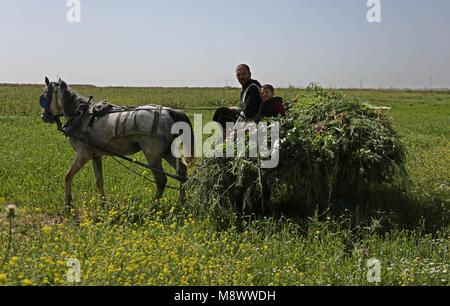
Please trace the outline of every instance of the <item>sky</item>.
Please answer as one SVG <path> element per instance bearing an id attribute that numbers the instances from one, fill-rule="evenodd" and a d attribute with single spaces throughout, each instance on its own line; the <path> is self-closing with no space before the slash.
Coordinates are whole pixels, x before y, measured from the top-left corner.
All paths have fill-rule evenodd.
<path id="1" fill-rule="evenodd" d="M 0 83 L 43 83 L 45 75 L 55 80 L 58 75 L 71 84 L 91 84 L 99 86 L 182 86 L 193 87 L 238 86 L 234 71 L 237 64 L 246 63 L 252 67 L 253 77 L 264 83 L 269 83 L 279 87 L 294 86 L 303 87 L 313 81 L 327 87 L 369 87 L 423 88 L 431 85 L 435 88 L 450 88 L 450 0 L 381 0 L 381 23 L 367 22 L 367 0 L 142 0 L 81 0 L 81 23 L 67 22 L 67 0 L 0 0 Z"/>

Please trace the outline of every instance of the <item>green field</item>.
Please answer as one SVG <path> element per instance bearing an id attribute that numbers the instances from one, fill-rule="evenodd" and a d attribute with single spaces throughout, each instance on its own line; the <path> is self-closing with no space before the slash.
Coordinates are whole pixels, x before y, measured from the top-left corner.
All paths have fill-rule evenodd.
<path id="1" fill-rule="evenodd" d="M 374 285 L 367 281 L 367 260 L 374 258 L 381 260 L 381 285 L 450 285 L 450 92 L 347 90 L 345 94 L 373 104 L 393 107 L 390 113 L 407 149 L 407 170 L 410 181 L 402 189 L 392 188 L 391 192 L 382 192 L 371 199 L 372 211 L 361 223 L 353 222 L 359 211 L 343 212 L 342 216 L 312 215 L 301 222 L 266 219 L 255 222 L 240 231 L 234 228 L 219 231 L 209 221 L 192 214 L 188 206 L 180 206 L 176 191 L 166 191 L 165 198 L 158 203 L 152 201 L 154 186 L 125 170 L 111 159 L 105 160 L 105 185 L 109 200 L 103 208 L 96 193 L 92 166 L 86 166 L 75 179 L 73 193 L 76 210 L 81 219 L 79 224 L 64 215 L 63 181 L 74 154 L 65 138 L 52 126 L 41 123 L 38 99 L 43 87 L 1 85 L 0 90 L 0 208 L 12 203 L 18 207 L 18 215 L 13 221 L 11 246 L 7 255 L 9 222 L 4 212 L 0 212 L 0 285 L 73 285 L 66 280 L 68 258 L 78 259 L 81 264 L 81 285 Z M 238 104 L 239 89 L 98 88 L 89 86 L 74 86 L 79 93 L 121 105 L 159 104 L 180 108 L 194 108 Z M 276 93 L 286 98 L 293 98 L 303 92 L 297 89 L 283 89 Z M 205 111 L 204 116 L 211 118 L 212 112 Z"/>

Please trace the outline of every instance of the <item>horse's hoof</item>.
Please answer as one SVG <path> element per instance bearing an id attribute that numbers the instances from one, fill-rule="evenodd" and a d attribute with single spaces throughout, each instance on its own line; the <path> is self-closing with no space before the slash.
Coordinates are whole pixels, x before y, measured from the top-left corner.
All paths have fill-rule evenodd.
<path id="1" fill-rule="evenodd" d="M 100 203 L 100 207 L 102 208 L 106 208 L 108 203 L 107 199 L 106 197 L 102 197 L 99 202 Z"/>
<path id="2" fill-rule="evenodd" d="M 73 207 L 71 206 L 66 206 L 65 210 L 64 210 L 66 217 L 70 217 L 72 215 L 73 211 Z"/>
<path id="3" fill-rule="evenodd" d="M 179 198 L 180 203 L 183 205 L 185 205 L 187 202 L 187 198 L 184 196 L 183 196 Z"/>
<path id="4" fill-rule="evenodd" d="M 158 206 L 161 204 L 161 198 L 153 198 L 152 205 L 153 206 L 157 207 Z"/>
<path id="5" fill-rule="evenodd" d="M 79 214 L 74 214 L 72 217 L 72 219 L 75 225 L 78 226 L 81 224 L 81 218 Z"/>

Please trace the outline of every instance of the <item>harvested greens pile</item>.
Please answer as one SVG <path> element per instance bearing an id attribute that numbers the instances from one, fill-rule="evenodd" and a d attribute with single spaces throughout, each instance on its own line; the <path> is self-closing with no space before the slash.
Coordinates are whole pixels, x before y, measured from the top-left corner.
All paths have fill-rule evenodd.
<path id="1" fill-rule="evenodd" d="M 289 216 L 304 215 L 319 208 L 339 206 L 341 202 L 357 206 L 370 186 L 391 183 L 398 174 L 404 174 L 405 150 L 384 108 L 377 108 L 348 97 L 311 84 L 303 95 L 287 103 L 289 113 L 287 119 L 280 119 L 281 131 L 280 163 L 276 169 L 260 169 L 258 159 L 244 158 L 239 159 L 221 158 L 204 159 L 194 172 L 189 182 L 191 202 L 197 213 L 204 214 L 216 220 L 227 223 L 233 218 L 240 218 L 251 215 L 262 216 L 285 215 Z"/>

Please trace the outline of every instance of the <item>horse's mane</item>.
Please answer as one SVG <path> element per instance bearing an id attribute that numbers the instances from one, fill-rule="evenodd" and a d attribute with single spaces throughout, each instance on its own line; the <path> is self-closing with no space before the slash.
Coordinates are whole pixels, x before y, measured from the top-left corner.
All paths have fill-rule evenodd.
<path id="1" fill-rule="evenodd" d="M 67 86 L 67 87 L 64 94 L 63 103 L 64 112 L 66 115 L 70 115 L 76 112 L 80 105 L 81 104 L 89 104 L 89 99 L 88 99 L 81 95 L 73 89 L 71 87 Z"/>
<path id="2" fill-rule="evenodd" d="M 81 95 L 73 89 L 70 87 L 68 87 L 67 90 L 71 96 L 71 98 L 77 105 L 81 103 L 86 103 L 86 105 L 89 101 L 90 100 Z"/>

